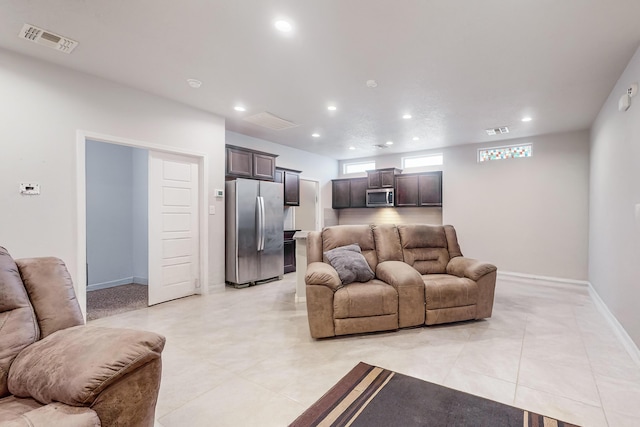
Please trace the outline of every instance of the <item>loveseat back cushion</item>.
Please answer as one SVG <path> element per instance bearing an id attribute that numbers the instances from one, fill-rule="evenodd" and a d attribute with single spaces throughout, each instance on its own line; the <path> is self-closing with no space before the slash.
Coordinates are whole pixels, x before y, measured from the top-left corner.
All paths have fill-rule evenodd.
<path id="1" fill-rule="evenodd" d="M 322 233 L 323 253 L 338 247 L 350 245 L 355 243 L 359 245 L 362 254 L 367 261 L 371 270 L 375 272 L 378 263 L 374 238 L 372 228 L 368 225 L 341 225 L 337 226 L 327 227 L 323 229 Z M 323 262 L 327 263 L 328 259 L 323 255 Z"/>
<path id="2" fill-rule="evenodd" d="M 38 327 L 33 310 L 29 301 L 28 294 L 24 287 L 16 264 L 5 248 L 0 247 L 0 398 L 9 395 L 7 375 L 10 366 L 20 351 L 37 340 L 39 335 Z"/>
<path id="3" fill-rule="evenodd" d="M 404 261 L 403 252 L 397 227 L 393 224 L 381 224 L 377 225 L 371 225 L 375 241 L 378 263 L 381 263 L 387 261 Z"/>
<path id="4" fill-rule="evenodd" d="M 416 225 L 397 225 L 399 235 L 403 253 L 404 262 L 412 266 L 421 274 L 437 274 L 446 273 L 446 267 L 450 259 L 446 234 L 443 226 L 415 224 Z"/>
<path id="5" fill-rule="evenodd" d="M 23 282 L 36 315 L 40 330 L 40 339 L 44 338 L 57 330 L 84 324 L 84 320 L 75 293 L 70 275 L 63 261 L 57 258 L 48 257 L 15 260 Z"/>

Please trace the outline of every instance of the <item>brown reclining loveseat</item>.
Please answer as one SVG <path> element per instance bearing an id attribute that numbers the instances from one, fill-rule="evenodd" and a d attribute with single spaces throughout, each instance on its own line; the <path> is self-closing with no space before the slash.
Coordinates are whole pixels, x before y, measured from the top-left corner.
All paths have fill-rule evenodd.
<path id="1" fill-rule="evenodd" d="M 69 274 L 63 262 L 56 258 L 36 258 L 13 260 L 6 250 L 0 246 L 0 427 L 79 426 L 153 426 L 161 373 L 161 355 L 165 342 L 164 337 L 151 332 L 85 326 Z"/>
<path id="2" fill-rule="evenodd" d="M 328 227 L 321 232 L 311 232 L 307 238 L 307 270 L 305 275 L 308 318 L 311 336 L 317 338 L 358 333 L 391 330 L 401 328 L 487 318 L 491 316 L 497 270 L 495 266 L 462 256 L 453 226 L 383 224 L 379 225 L 347 225 Z M 372 273 L 363 277 L 372 279 L 362 282 L 343 283 L 338 271 L 330 264 L 327 255 L 334 259 L 336 247 L 342 249 L 356 243 Z"/>

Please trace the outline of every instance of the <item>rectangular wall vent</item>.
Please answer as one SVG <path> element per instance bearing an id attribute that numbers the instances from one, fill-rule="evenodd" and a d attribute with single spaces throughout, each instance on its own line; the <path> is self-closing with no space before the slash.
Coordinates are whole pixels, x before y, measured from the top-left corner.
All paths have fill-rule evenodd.
<path id="1" fill-rule="evenodd" d="M 19 34 L 19 37 L 65 53 L 71 53 L 78 44 L 78 42 L 45 30 L 29 24 L 24 24 Z"/>
<path id="2" fill-rule="evenodd" d="M 509 131 L 508 127 L 505 126 L 503 127 L 487 129 L 486 130 L 487 134 L 491 136 L 493 135 L 500 134 L 505 134 L 509 133 Z"/>
<path id="3" fill-rule="evenodd" d="M 282 130 L 299 126 L 294 123 L 281 118 L 274 115 L 268 112 L 262 112 L 242 119 L 253 124 L 260 126 L 273 130 Z"/>

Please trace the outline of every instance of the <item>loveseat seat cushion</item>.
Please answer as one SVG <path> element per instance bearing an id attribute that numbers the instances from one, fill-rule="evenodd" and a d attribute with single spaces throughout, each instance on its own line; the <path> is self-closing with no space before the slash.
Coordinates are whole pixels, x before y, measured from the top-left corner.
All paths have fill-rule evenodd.
<path id="1" fill-rule="evenodd" d="M 14 361 L 9 372 L 8 383 L 11 393 L 19 397 L 31 397 L 44 404 L 48 404 L 57 401 L 73 406 L 90 406 L 104 389 L 144 365 L 159 358 L 165 343 L 164 337 L 151 332 L 83 326 L 77 326 L 58 331 L 31 345 L 21 352 Z"/>
<path id="2" fill-rule="evenodd" d="M 478 299 L 478 288 L 475 282 L 467 278 L 463 278 L 446 274 L 431 274 L 429 275 L 424 275 L 426 308 L 427 310 L 475 305 Z"/>
<path id="3" fill-rule="evenodd" d="M 444 227 L 438 226 L 419 224 L 413 225 L 397 225 L 403 253 L 404 262 L 412 266 L 421 274 L 437 274 L 446 273 L 446 267 L 450 259 L 448 248 L 448 243 Z"/>
<path id="4" fill-rule="evenodd" d="M 379 280 L 375 279 L 368 282 L 362 283 L 352 283 L 337 290 L 334 295 L 334 318 L 339 319 L 377 316 L 397 314 L 398 304 L 398 298 L 396 290 L 391 286 Z"/>
<path id="5" fill-rule="evenodd" d="M 37 340 L 39 333 L 34 312 L 23 284 L 16 264 L 5 248 L 0 247 L 0 398 L 9 395 L 7 375 L 13 361 L 20 351 Z"/>

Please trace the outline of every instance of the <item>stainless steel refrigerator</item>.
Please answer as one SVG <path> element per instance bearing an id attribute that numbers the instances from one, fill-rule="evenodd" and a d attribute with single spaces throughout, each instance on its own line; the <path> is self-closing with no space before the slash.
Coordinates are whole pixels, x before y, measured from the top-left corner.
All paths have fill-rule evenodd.
<path id="1" fill-rule="evenodd" d="M 226 281 L 237 287 L 242 287 L 284 275 L 283 244 L 283 187 L 281 183 L 243 179 L 238 179 L 226 182 Z"/>

